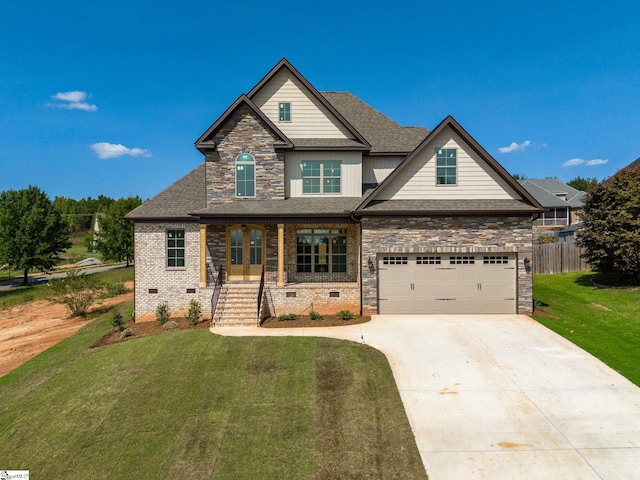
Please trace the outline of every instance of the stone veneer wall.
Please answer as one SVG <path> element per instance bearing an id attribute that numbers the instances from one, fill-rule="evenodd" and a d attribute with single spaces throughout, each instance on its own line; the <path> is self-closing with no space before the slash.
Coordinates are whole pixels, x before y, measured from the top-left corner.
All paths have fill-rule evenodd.
<path id="1" fill-rule="evenodd" d="M 149 321 L 155 319 L 155 311 L 160 302 L 168 302 L 171 313 L 177 315 L 185 314 L 192 299 L 200 300 L 204 318 L 210 318 L 210 307 L 212 288 L 199 288 L 199 225 L 195 223 L 136 223 L 134 232 L 135 250 L 135 321 Z M 167 229 L 185 229 L 185 268 L 170 268 L 166 266 L 167 259 L 166 234 Z M 157 293 L 150 293 L 150 289 L 157 289 Z"/>
<path id="2" fill-rule="evenodd" d="M 518 313 L 530 315 L 533 309 L 532 274 L 524 267 L 524 259 L 532 257 L 532 223 L 529 217 L 496 217 L 490 216 L 470 217 L 408 217 L 404 218 L 378 217 L 362 218 L 362 225 L 362 278 L 362 292 L 363 314 L 377 314 L 377 273 L 365 268 L 370 257 L 377 266 L 377 253 L 398 253 L 463 252 L 467 253 L 496 252 L 517 252 L 517 271 Z"/>
<path id="3" fill-rule="evenodd" d="M 213 139 L 218 145 L 215 152 L 207 153 L 206 158 L 206 184 L 207 206 L 211 206 L 221 202 L 236 201 L 250 201 L 280 199 L 285 200 L 285 184 L 284 153 L 276 151 L 273 145 L 277 140 L 265 123 L 246 106 L 240 106 L 217 132 Z M 255 197 L 245 198 L 235 197 L 235 164 L 237 156 L 243 153 L 249 153 L 255 158 Z"/>

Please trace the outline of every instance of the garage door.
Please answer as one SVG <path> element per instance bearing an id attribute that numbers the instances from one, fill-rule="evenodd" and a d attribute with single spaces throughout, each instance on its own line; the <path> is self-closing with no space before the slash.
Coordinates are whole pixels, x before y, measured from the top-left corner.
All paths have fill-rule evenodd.
<path id="1" fill-rule="evenodd" d="M 378 254 L 378 304 L 380 313 L 415 314 L 460 313 L 516 313 L 516 253 L 500 254 Z"/>

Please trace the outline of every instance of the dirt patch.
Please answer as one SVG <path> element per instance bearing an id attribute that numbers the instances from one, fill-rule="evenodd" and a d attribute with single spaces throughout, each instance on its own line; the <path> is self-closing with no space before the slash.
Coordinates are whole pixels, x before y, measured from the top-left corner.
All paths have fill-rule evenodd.
<path id="1" fill-rule="evenodd" d="M 292 320 L 280 320 L 276 317 L 269 317 L 263 322 L 262 327 L 267 328 L 300 328 L 323 327 L 343 326 L 359 324 L 368 322 L 372 318 L 369 316 L 356 316 L 349 320 L 344 320 L 340 317 L 336 315 L 325 315 L 322 320 L 312 320 L 309 316 L 301 315 Z"/>
<path id="2" fill-rule="evenodd" d="M 597 303 L 589 303 L 588 306 L 599 310 L 607 311 L 611 311 L 611 309 L 605 306 L 601 305 Z"/>
<path id="3" fill-rule="evenodd" d="M 90 321 L 82 317 L 69 318 L 68 310 L 62 305 L 53 303 L 46 300 L 39 300 L 0 310 L 0 378 L 45 350 L 74 334 Z M 120 296 L 99 300 L 88 312 L 105 310 L 112 305 L 133 299 L 133 293 L 128 293 Z M 126 282 L 127 289 L 133 286 L 127 284 L 133 282 Z"/>

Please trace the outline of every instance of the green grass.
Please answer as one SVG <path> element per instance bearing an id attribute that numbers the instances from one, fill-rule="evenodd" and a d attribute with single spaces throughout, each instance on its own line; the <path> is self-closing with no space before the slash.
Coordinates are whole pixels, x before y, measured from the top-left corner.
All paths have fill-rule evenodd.
<path id="1" fill-rule="evenodd" d="M 87 347 L 109 329 L 107 314 L 87 325 L 83 330 L 0 379 L 0 430 L 3 468 L 26 469 L 36 478 L 92 479 L 123 478 L 149 479 L 166 478 L 212 479 L 427 479 L 390 368 L 383 354 L 365 345 L 329 339 L 300 337 L 248 338 L 218 337 L 203 329 L 178 331 L 91 350 Z"/>
<path id="2" fill-rule="evenodd" d="M 21 286 L 12 288 L 9 290 L 0 291 L 0 309 L 7 308 L 34 300 L 50 298 L 51 294 L 51 289 L 45 284 L 40 284 L 30 285 L 25 287 Z M 134 267 L 128 268 L 118 268 L 100 273 L 94 274 L 100 282 L 125 282 L 134 280 Z"/>
<path id="3" fill-rule="evenodd" d="M 640 289 L 597 288 L 592 284 L 596 273 L 588 272 L 572 273 L 534 276 L 534 297 L 538 305 L 532 316 L 538 321 L 592 354 L 636 384 L 640 386 L 640 297 Z"/>

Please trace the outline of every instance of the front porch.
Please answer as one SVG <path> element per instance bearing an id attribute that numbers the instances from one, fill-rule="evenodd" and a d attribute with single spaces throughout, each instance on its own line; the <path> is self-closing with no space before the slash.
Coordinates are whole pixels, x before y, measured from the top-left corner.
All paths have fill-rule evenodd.
<path id="1" fill-rule="evenodd" d="M 201 288 L 213 288 L 212 305 L 214 324 L 225 324 L 220 308 L 228 313 L 240 311 L 240 302 L 236 308 L 233 304 L 219 305 L 232 297 L 252 297 L 250 301 L 255 306 L 252 310 L 246 306 L 248 298 L 243 299 L 246 322 L 239 322 L 237 312 L 232 315 L 234 323 L 254 324 L 261 318 L 287 313 L 302 314 L 314 310 L 324 314 L 334 314 L 340 310 L 349 310 L 357 314 L 361 312 L 360 267 L 360 232 L 358 224 L 308 224 L 304 223 L 280 224 L 248 224 L 212 225 L 200 224 L 200 251 L 201 261 L 200 282 Z M 247 291 L 241 295 L 229 294 L 230 290 L 243 288 Z"/>

